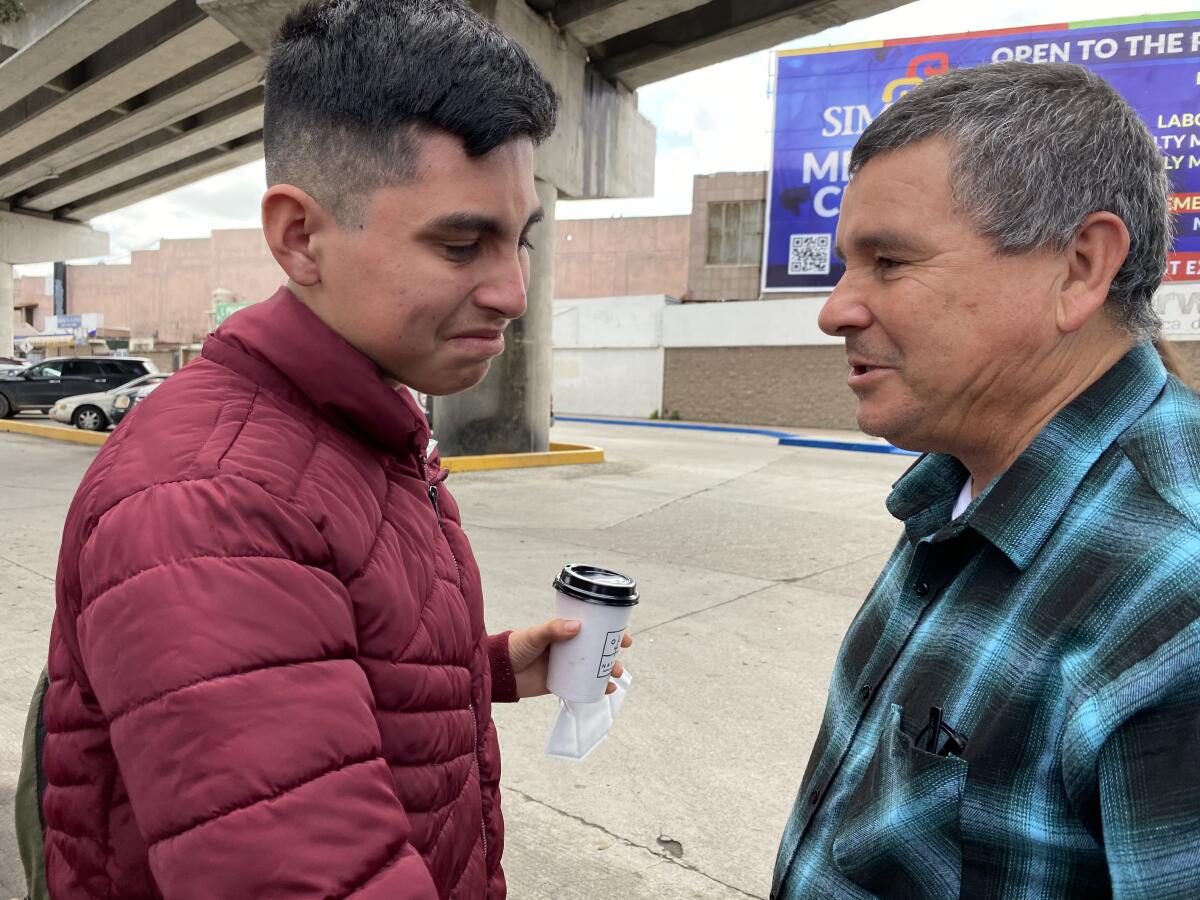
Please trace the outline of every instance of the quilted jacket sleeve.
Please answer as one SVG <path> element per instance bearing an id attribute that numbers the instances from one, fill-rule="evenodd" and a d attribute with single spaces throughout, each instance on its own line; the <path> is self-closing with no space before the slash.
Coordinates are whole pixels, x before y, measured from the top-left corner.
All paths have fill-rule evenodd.
<path id="1" fill-rule="evenodd" d="M 301 514 L 248 480 L 224 475 L 214 479 L 158 485 L 127 498 L 97 520 L 80 556 L 82 598 L 76 621 L 81 660 L 100 706 L 111 725 L 112 743 L 159 889 L 166 898 L 435 898 L 437 894 L 424 862 L 408 841 L 410 824 L 396 795 L 374 716 L 372 695 L 363 671 L 355 661 L 356 635 L 352 605 L 344 586 L 328 572 L 328 548 L 315 527 Z"/>
<path id="2" fill-rule="evenodd" d="M 488 636 L 488 652 L 492 678 L 492 702 L 497 703 L 517 702 L 519 698 L 517 692 L 516 677 L 513 670 L 509 647 L 511 630 Z"/>

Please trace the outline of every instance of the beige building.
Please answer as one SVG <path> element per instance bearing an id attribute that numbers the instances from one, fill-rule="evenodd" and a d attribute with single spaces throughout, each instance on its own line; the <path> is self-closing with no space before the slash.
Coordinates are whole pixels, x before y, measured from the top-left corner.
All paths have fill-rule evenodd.
<path id="1" fill-rule="evenodd" d="M 564 299 L 662 294 L 679 298 L 687 292 L 689 273 L 689 247 L 691 219 L 688 215 L 659 217 L 621 218 L 586 220 L 560 220 L 556 227 L 555 256 L 555 298 Z"/>
<path id="2" fill-rule="evenodd" d="M 212 328 L 213 290 L 230 290 L 236 301 L 249 302 L 265 298 L 281 284 L 284 277 L 268 251 L 259 229 L 215 231 L 209 239 L 163 240 L 157 250 L 135 251 L 128 265 L 67 266 L 66 307 L 68 313 L 102 313 L 106 330 L 128 333 L 132 341 L 142 343 L 184 344 L 201 340 Z M 21 278 L 17 290 L 18 313 L 39 329 L 54 310 L 50 283 L 44 278 Z"/>
<path id="3" fill-rule="evenodd" d="M 693 206 L 691 215 L 563 221 L 558 223 L 555 252 L 556 299 L 663 294 L 686 302 L 759 299 L 766 188 L 766 172 L 748 172 L 696 176 L 693 182 Z"/>
<path id="4" fill-rule="evenodd" d="M 689 300 L 706 301 L 758 299 L 760 295 L 766 189 L 766 172 L 724 173 L 695 177 L 693 185 L 693 208 L 690 218 L 691 243 L 689 253 Z"/>

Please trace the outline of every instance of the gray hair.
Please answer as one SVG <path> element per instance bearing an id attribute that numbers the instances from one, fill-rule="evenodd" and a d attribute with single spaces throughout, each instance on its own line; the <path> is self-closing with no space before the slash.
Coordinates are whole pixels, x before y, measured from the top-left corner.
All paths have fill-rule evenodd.
<path id="1" fill-rule="evenodd" d="M 981 234 L 992 239 L 999 253 L 1014 254 L 1040 249 L 1065 250 L 1088 214 L 1109 210 L 1123 221 L 1131 235 L 1128 255 L 1112 282 L 1108 298 L 1115 316 L 1136 339 L 1154 338 L 1162 327 L 1151 301 L 1165 271 L 1174 228 L 1167 198 L 1171 188 L 1155 140 L 1135 111 L 1106 81 L 1078 65 L 1007 62 L 951 71 L 924 81 L 887 109 L 865 130 L 852 152 L 849 172 L 856 173 L 873 157 L 935 136 L 949 139 L 954 151 L 949 183 L 956 203 L 976 224 Z"/>

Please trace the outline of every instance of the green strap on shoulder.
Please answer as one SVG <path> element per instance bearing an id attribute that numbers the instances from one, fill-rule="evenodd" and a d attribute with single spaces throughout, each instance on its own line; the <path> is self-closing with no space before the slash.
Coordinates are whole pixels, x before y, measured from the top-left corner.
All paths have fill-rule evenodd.
<path id="1" fill-rule="evenodd" d="M 42 669 L 29 709 L 23 739 L 21 765 L 15 798 L 16 833 L 19 851 L 25 873 L 28 900 L 49 900 L 45 869 L 44 826 L 41 804 L 45 781 L 41 763 L 45 737 L 45 729 L 42 716 L 44 699 L 49 683 L 47 668 Z"/>

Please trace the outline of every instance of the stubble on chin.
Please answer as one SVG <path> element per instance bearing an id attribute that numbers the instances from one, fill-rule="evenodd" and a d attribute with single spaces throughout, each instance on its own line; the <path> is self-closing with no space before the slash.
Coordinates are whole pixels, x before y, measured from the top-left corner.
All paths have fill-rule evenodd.
<path id="1" fill-rule="evenodd" d="M 856 413 L 856 421 L 860 430 L 865 434 L 886 440 L 896 446 L 914 449 L 905 445 L 907 441 L 919 440 L 915 435 L 922 430 L 919 418 L 919 411 L 896 404 L 887 406 L 876 402 L 874 410 L 868 402 L 860 400 Z"/>

